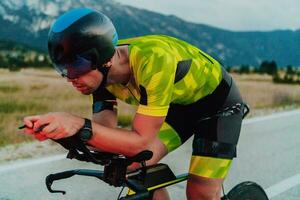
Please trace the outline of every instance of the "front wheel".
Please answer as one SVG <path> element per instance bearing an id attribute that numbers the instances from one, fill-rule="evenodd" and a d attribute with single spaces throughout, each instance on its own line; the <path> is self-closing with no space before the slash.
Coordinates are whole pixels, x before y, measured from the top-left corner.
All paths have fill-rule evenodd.
<path id="1" fill-rule="evenodd" d="M 222 199 L 226 199 L 226 197 L 230 200 L 269 200 L 263 188 L 257 184 L 253 182 L 247 181 L 248 182 L 243 182 L 237 185 L 232 189 L 230 191 L 225 198 L 223 197 Z"/>

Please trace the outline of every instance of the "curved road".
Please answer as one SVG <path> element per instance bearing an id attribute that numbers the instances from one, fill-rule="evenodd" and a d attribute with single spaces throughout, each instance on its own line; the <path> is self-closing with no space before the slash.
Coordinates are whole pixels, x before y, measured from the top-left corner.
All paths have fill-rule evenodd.
<path id="1" fill-rule="evenodd" d="M 257 182 L 265 188 L 271 200 L 300 200 L 300 125 L 299 121 L 300 117 L 300 110 L 279 113 L 264 117 L 248 119 L 244 122 L 238 148 L 238 158 L 235 159 L 228 177 L 225 183 L 225 190 L 227 191 L 235 185 L 240 182 L 248 180 Z M 71 200 L 90 199 L 109 200 L 116 199 L 121 188 L 113 188 L 108 186 L 94 178 L 85 178 L 77 176 L 71 178 L 54 184 L 54 188 L 67 190 L 67 194 L 64 196 L 60 194 L 49 194 L 45 188 L 44 179 L 49 173 L 53 173 L 69 169 L 80 168 L 86 168 L 97 169 L 98 166 L 90 164 L 64 159 L 62 154 L 57 156 L 36 160 L 17 161 L 6 165 L 0 165 L 0 200 Z M 191 139 L 189 141 L 162 161 L 168 164 L 177 173 L 183 173 L 187 171 L 191 152 Z M 172 199 L 177 200 L 185 199 L 185 182 L 168 188 L 171 195 Z"/>

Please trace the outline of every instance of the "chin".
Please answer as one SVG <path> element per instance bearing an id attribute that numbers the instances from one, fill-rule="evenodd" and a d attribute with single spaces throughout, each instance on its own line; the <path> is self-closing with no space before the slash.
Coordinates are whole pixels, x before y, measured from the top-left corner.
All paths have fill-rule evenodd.
<path id="1" fill-rule="evenodd" d="M 86 91 L 79 91 L 84 95 L 88 95 L 92 94 L 92 91 L 88 90 L 84 90 Z"/>
<path id="2" fill-rule="evenodd" d="M 88 95 L 92 94 L 92 90 L 88 89 L 81 90 L 76 88 L 77 91 L 84 95 Z"/>

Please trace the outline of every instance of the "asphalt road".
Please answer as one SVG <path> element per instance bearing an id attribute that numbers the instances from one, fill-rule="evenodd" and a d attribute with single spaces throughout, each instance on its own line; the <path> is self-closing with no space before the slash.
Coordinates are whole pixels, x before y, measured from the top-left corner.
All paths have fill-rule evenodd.
<path id="1" fill-rule="evenodd" d="M 261 118 L 257 118 L 246 120 L 243 126 L 238 149 L 238 158 L 235 159 L 231 170 L 225 183 L 225 190 L 227 191 L 239 182 L 248 181 L 253 181 L 259 183 L 267 192 L 271 200 L 300 200 L 300 130 L 300 109 L 295 111 L 276 114 Z M 54 157 L 36 160 L 17 161 L 8 165 L 0 165 L 0 200 L 71 200 L 90 199 L 109 200 L 116 199 L 121 188 L 113 188 L 101 182 L 94 178 L 85 178 L 77 176 L 59 182 L 54 184 L 54 188 L 66 190 L 67 195 L 55 194 L 49 194 L 45 186 L 44 179 L 48 174 L 70 169 L 79 168 L 86 168 L 97 169 L 99 166 L 60 158 L 63 156 Z M 189 158 L 191 154 L 191 139 L 189 141 L 162 161 L 168 164 L 175 173 L 184 173 L 188 170 Z M 185 182 L 169 187 L 169 191 L 173 200 L 181 200 L 185 199 Z"/>

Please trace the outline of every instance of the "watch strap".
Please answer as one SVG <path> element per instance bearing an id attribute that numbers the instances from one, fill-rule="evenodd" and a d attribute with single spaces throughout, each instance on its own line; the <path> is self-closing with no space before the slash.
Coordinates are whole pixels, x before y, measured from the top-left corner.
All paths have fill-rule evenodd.
<path id="1" fill-rule="evenodd" d="M 93 135 L 92 130 L 92 125 L 91 120 L 87 119 L 88 118 L 84 118 L 85 121 L 83 127 L 79 130 L 77 134 L 80 140 L 84 142 L 86 142 L 91 139 Z"/>
<path id="2" fill-rule="evenodd" d="M 92 130 L 92 126 L 91 121 L 90 119 L 84 118 L 85 122 L 84 121 L 84 126 L 81 128 L 88 128 Z"/>

